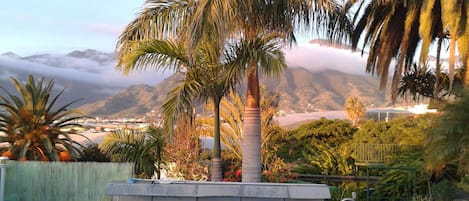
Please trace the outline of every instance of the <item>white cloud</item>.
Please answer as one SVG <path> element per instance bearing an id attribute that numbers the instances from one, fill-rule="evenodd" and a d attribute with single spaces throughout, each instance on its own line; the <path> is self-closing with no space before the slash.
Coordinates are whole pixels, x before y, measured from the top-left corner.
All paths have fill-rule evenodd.
<path id="1" fill-rule="evenodd" d="M 365 75 L 366 54 L 362 57 L 359 52 L 353 52 L 350 50 L 333 48 L 331 47 L 322 46 L 315 44 L 301 44 L 288 49 L 285 51 L 286 61 L 290 67 L 303 67 L 312 71 L 321 71 L 327 69 L 332 69 L 348 73 L 358 74 Z"/>
<path id="2" fill-rule="evenodd" d="M 73 80 L 105 86 L 113 88 L 118 87 L 126 87 L 130 85 L 140 84 L 155 85 L 162 80 L 171 74 L 167 72 L 165 73 L 154 71 L 150 69 L 142 71 L 135 71 L 126 76 L 121 72 L 116 70 L 116 61 L 111 58 L 108 59 L 99 57 L 100 61 L 63 55 L 48 55 L 43 57 L 34 57 L 32 61 L 28 61 L 23 59 L 5 56 L 0 56 L 0 64 L 1 68 L 0 79 L 8 79 L 11 74 L 17 72 L 25 72 L 50 77 L 50 79 L 62 78 L 68 80 Z M 303 67 L 312 71 L 321 71 L 327 69 L 332 69 L 348 73 L 361 74 L 365 74 L 365 58 L 358 53 L 354 53 L 349 50 L 321 46 L 314 44 L 301 44 L 285 51 L 287 63 L 292 67 Z"/>
<path id="3" fill-rule="evenodd" d="M 153 72 L 149 70 L 142 72 L 138 72 L 132 73 L 127 76 L 115 69 L 115 62 L 111 62 L 104 65 L 92 60 L 63 56 L 53 56 L 51 57 L 53 61 L 48 64 L 50 65 L 25 60 L 0 56 L 0 67 L 7 72 L 14 72 L 18 71 L 41 75 L 50 77 L 52 79 L 60 78 L 107 86 L 116 87 L 124 87 L 136 84 L 143 84 L 154 85 L 169 75 L 167 75 L 157 72 Z M 3 77 L 9 77 L 11 73 L 2 73 Z M 48 63 L 41 58 L 42 62 Z M 54 62 L 54 65 L 49 64 Z"/>

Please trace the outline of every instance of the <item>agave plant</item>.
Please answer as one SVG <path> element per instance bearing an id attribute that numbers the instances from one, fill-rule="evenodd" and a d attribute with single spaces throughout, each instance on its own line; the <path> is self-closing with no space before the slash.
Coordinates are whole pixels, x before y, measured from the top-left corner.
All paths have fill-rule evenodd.
<path id="1" fill-rule="evenodd" d="M 63 89 L 53 97 L 52 92 L 55 82 L 52 80 L 45 83 L 43 77 L 36 81 L 33 76 L 29 76 L 25 84 L 14 78 L 10 78 L 16 88 L 17 94 L 10 93 L 6 88 L 0 87 L 3 94 L 0 95 L 0 133 L 5 134 L 0 137 L 0 142 L 4 142 L 8 143 L 8 151 L 2 153 L 12 159 L 25 160 L 35 160 L 56 161 L 67 158 L 76 158 L 80 153 L 80 144 L 71 138 L 72 134 L 84 136 L 73 132 L 73 127 L 82 127 L 75 121 L 84 117 L 80 114 L 78 110 L 69 110 L 68 108 L 78 100 L 69 103 L 62 106 L 56 105 L 59 98 L 64 91 Z"/>

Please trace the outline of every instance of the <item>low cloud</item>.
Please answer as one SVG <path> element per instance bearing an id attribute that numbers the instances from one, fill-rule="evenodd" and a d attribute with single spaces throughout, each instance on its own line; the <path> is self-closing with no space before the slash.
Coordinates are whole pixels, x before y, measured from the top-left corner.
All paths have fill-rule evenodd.
<path id="1" fill-rule="evenodd" d="M 58 79 L 71 80 L 110 87 L 110 89 L 121 88 L 138 84 L 146 84 L 151 86 L 155 85 L 170 75 L 168 72 L 164 73 L 150 69 L 140 71 L 136 71 L 126 75 L 121 72 L 116 70 L 116 61 L 110 54 L 100 53 L 97 61 L 86 57 L 81 58 L 64 55 L 46 55 L 29 57 L 29 61 L 23 58 L 7 56 L 0 56 L 0 80 L 7 80 L 11 75 L 19 73 L 18 72 L 45 76 L 51 79 Z M 366 60 L 358 53 L 348 50 L 322 46 L 315 44 L 301 44 L 285 50 L 286 60 L 290 67 L 302 67 L 314 71 L 322 71 L 327 69 L 331 69 L 354 74 L 365 74 L 365 66 Z M 108 54 L 108 59 L 104 56 Z M 105 26 L 96 26 L 99 27 L 107 27 Z"/>
<path id="2" fill-rule="evenodd" d="M 150 70 L 132 73 L 128 75 L 125 75 L 115 69 L 116 62 L 114 61 L 104 64 L 84 58 L 76 58 L 63 55 L 59 56 L 49 56 L 46 58 L 36 59 L 41 62 L 30 61 L 19 58 L 15 58 L 0 56 L 0 67 L 2 71 L 0 79 L 4 79 L 10 76 L 15 72 L 20 72 L 44 76 L 53 79 L 62 79 L 82 82 L 99 85 L 122 88 L 130 85 L 141 84 L 154 85 L 156 84 L 168 76 L 162 73 Z M 48 60 L 49 64 L 45 64 L 44 60 Z"/>
<path id="3" fill-rule="evenodd" d="M 314 72 L 322 71 L 327 69 L 331 69 L 336 70 L 347 73 L 358 74 L 362 75 L 365 74 L 366 54 L 362 58 L 361 53 L 357 52 L 352 52 L 351 50 L 334 48 L 325 46 L 321 46 L 317 44 L 301 44 L 290 48 L 285 51 L 286 60 L 290 68 L 291 67 L 301 67 L 305 68 Z"/>

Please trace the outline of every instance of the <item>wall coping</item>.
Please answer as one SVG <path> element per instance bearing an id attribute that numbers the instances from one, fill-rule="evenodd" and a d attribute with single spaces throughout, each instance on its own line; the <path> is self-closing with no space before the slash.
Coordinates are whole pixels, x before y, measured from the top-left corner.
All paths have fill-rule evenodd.
<path id="1" fill-rule="evenodd" d="M 173 181 L 169 182 L 147 181 L 134 181 L 134 183 L 121 181 L 112 182 L 108 184 L 106 194 L 114 196 L 140 196 L 163 197 L 232 197 L 255 198 L 273 198 L 296 199 L 322 200 L 331 198 L 328 186 L 323 184 L 304 184 L 282 183 L 254 183 L 232 182 L 208 182 L 186 181 Z"/>

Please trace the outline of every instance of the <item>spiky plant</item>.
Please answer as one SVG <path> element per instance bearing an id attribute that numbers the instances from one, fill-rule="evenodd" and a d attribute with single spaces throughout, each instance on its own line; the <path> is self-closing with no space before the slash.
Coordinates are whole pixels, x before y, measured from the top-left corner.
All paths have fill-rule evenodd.
<path id="1" fill-rule="evenodd" d="M 16 78 L 10 78 L 16 88 L 17 94 L 12 93 L 2 86 L 0 88 L 3 93 L 0 97 L 0 132 L 6 134 L 0 137 L 0 142 L 8 142 L 8 149 L 13 159 L 28 160 L 37 160 L 56 161 L 60 160 L 59 153 L 65 151 L 74 158 L 78 157 L 82 146 L 77 142 L 72 139 L 72 135 L 82 135 L 73 131 L 72 127 L 82 127 L 75 121 L 85 117 L 77 110 L 68 108 L 73 104 L 79 100 L 74 101 L 61 106 L 57 106 L 57 102 L 64 91 L 63 89 L 53 97 L 52 93 L 55 82 L 52 80 L 48 82 L 44 82 L 44 77 L 36 80 L 30 75 L 24 84 Z"/>

